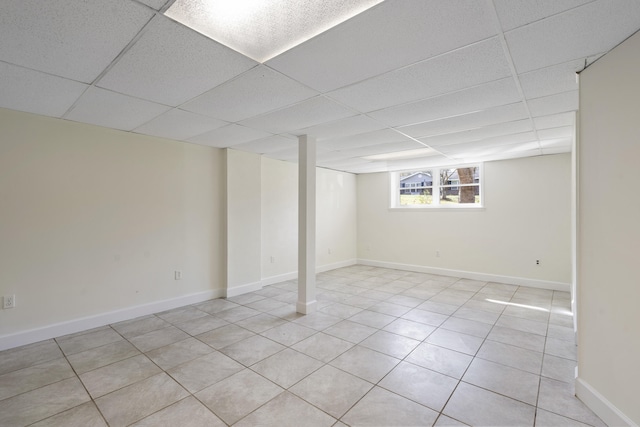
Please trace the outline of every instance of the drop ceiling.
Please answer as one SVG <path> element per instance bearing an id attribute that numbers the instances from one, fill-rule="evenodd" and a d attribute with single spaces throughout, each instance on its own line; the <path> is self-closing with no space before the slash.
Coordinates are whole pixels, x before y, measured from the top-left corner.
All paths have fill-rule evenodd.
<path id="1" fill-rule="evenodd" d="M 0 5 L 0 107 L 197 144 L 248 151 L 287 161 L 297 161 L 297 135 L 308 134 L 316 137 L 318 166 L 356 173 L 362 173 L 570 152 L 579 94 L 575 74 L 640 29 L 640 0 L 386 0 L 325 32 L 261 64 L 163 15 L 174 0 L 1 0 Z"/>

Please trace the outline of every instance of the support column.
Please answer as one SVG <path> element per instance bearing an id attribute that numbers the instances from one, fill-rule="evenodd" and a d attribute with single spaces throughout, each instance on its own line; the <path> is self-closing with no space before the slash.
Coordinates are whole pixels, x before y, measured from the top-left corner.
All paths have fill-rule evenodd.
<path id="1" fill-rule="evenodd" d="M 299 167 L 298 208 L 298 298 L 296 308 L 298 313 L 307 314 L 314 312 L 317 306 L 315 285 L 316 208 L 316 139 L 307 135 L 298 136 L 299 148 L 298 163 Z"/>

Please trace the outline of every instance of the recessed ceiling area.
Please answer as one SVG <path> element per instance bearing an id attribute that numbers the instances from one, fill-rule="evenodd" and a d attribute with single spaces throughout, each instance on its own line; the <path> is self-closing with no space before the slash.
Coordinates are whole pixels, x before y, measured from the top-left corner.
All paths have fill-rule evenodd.
<path id="1" fill-rule="evenodd" d="M 308 40 L 281 47 L 273 56 L 244 52 L 221 39 L 214 40 L 175 20 L 178 13 L 187 14 L 214 2 L 173 0 L 122 0 L 106 3 L 102 0 L 2 0 L 0 8 L 0 107 L 201 145 L 249 151 L 285 161 L 297 161 L 297 135 L 306 134 L 317 137 L 317 166 L 355 173 L 363 173 L 571 152 L 575 112 L 579 108 L 576 74 L 640 28 L 640 0 L 479 0 L 402 0 L 316 1 L 283 0 L 280 11 L 266 13 L 257 8 L 261 30 L 245 23 L 239 26 L 261 43 L 273 41 L 296 26 L 307 31 L 309 22 L 322 22 L 321 31 L 305 35 Z M 231 22 L 226 14 L 215 11 L 216 29 Z M 336 21 L 333 12 L 343 12 L 346 4 L 356 6 L 355 11 Z M 292 25 L 273 24 L 272 18 L 284 18 Z M 254 0 L 244 4 L 261 7 L 268 2 Z"/>

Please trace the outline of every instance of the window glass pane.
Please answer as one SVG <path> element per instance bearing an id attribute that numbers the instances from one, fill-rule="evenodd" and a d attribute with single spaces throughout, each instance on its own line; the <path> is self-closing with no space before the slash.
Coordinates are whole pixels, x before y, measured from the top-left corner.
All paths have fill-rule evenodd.
<path id="1" fill-rule="evenodd" d="M 440 205 L 455 204 L 480 204 L 479 185 L 458 185 L 456 186 L 443 186 L 440 190 Z"/>
<path id="2" fill-rule="evenodd" d="M 433 185 L 433 178 L 432 171 L 428 170 L 405 172 L 399 174 L 399 182 L 400 204 L 404 206 L 411 205 L 423 205 L 432 203 Z"/>

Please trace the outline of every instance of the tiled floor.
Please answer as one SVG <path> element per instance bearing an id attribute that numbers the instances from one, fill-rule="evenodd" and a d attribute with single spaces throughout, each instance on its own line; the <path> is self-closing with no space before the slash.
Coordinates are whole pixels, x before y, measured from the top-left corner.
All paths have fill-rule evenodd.
<path id="1" fill-rule="evenodd" d="M 0 353 L 0 426 L 7 426 L 268 426 L 374 426 L 461 426 L 562 426 L 605 425 L 572 394 L 576 353 L 568 293 L 362 266 L 352 266 L 317 275 L 318 312 L 304 317 L 295 313 L 297 285 L 292 281 L 269 286 L 260 291 L 228 299 L 218 299 L 35 344 Z"/>

